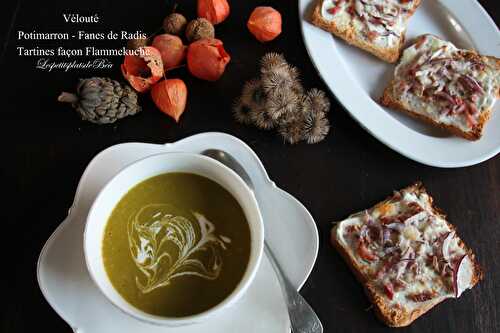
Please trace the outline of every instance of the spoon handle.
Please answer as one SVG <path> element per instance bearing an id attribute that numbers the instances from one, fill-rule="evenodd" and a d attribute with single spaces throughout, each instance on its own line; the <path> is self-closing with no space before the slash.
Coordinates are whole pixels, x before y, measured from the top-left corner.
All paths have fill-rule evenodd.
<path id="1" fill-rule="evenodd" d="M 314 311 L 303 297 L 297 292 L 283 272 L 277 260 L 266 242 L 265 241 L 264 248 L 265 252 L 273 267 L 280 282 L 280 285 L 285 298 L 291 324 L 292 332 L 297 333 L 321 333 L 324 331 L 321 323 Z"/>
<path id="2" fill-rule="evenodd" d="M 314 311 L 302 296 L 297 291 L 287 278 L 266 241 L 264 243 L 264 250 L 274 269 L 278 278 L 285 300 L 288 310 L 292 332 L 297 333 L 323 333 L 323 328 L 321 323 Z M 237 160 L 228 153 L 215 149 L 209 149 L 202 152 L 203 155 L 210 157 L 222 163 L 237 173 L 246 183 L 251 190 L 254 191 L 254 185 L 249 175 Z"/>

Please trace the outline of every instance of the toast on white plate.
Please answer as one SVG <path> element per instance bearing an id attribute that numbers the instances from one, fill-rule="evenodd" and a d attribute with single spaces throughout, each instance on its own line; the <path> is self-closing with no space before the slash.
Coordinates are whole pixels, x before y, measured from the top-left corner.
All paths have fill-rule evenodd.
<path id="1" fill-rule="evenodd" d="M 500 60 L 494 57 L 479 55 L 475 51 L 456 48 L 452 43 L 442 40 L 435 36 L 427 34 L 418 37 L 412 45 L 405 49 L 398 65 L 395 70 L 394 78 L 386 89 L 380 101 L 382 105 L 396 109 L 469 140 L 477 140 L 481 138 L 485 125 L 490 117 L 494 103 L 500 96 Z"/>
<path id="2" fill-rule="evenodd" d="M 404 43 L 408 19 L 411 17 L 420 4 L 420 0 L 318 0 L 312 16 L 312 23 L 317 26 L 336 35 L 350 44 L 369 52 L 383 60 L 392 63 L 397 61 Z"/>
<path id="3" fill-rule="evenodd" d="M 353 215 L 335 225 L 331 232 L 331 242 L 344 258 L 357 278 L 363 285 L 366 293 L 373 304 L 377 316 L 386 324 L 393 327 L 406 326 L 439 303 L 449 298 L 458 298 L 464 290 L 472 288 L 482 279 L 483 273 L 472 252 L 458 236 L 455 229 L 446 219 L 445 215 L 433 205 L 433 200 L 420 182 L 394 193 L 391 197 L 371 208 Z"/>

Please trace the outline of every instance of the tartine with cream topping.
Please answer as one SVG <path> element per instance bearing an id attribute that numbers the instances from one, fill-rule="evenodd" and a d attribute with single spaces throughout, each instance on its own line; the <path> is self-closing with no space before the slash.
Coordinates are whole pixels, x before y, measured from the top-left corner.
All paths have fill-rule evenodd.
<path id="1" fill-rule="evenodd" d="M 447 221 L 445 216 L 433 205 L 433 199 L 429 196 L 421 183 L 417 183 L 400 191 L 372 208 L 353 215 L 335 225 L 331 233 L 332 244 L 338 249 L 364 287 L 367 294 L 374 305 L 377 315 L 388 325 L 394 327 L 406 326 L 439 303 L 449 298 L 458 298 L 464 290 L 471 288 L 482 279 L 482 272 L 473 253 L 458 236 L 453 226 Z"/>
<path id="2" fill-rule="evenodd" d="M 405 38 L 405 34 L 408 20 L 419 6 L 421 0 L 319 0 L 313 13 L 312 20 L 313 24 L 345 40 L 350 44 L 367 51 L 385 61 L 392 63 L 396 62 L 399 57 Z"/>
<path id="3" fill-rule="evenodd" d="M 429 34 L 418 37 L 412 45 L 405 49 L 398 65 L 395 70 L 394 78 L 390 84 L 385 90 L 381 100 L 381 104 L 404 112 L 412 116 L 447 130 L 468 140 L 477 140 L 481 138 L 485 124 L 490 117 L 494 103 L 500 96 L 500 59 L 488 56 L 482 56 L 473 51 L 456 48 L 452 43 L 440 39 Z"/>

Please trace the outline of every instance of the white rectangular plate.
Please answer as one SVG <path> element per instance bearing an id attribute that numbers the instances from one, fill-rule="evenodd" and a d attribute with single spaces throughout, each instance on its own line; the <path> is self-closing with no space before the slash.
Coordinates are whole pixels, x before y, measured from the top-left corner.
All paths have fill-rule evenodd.
<path id="1" fill-rule="evenodd" d="M 311 24 L 311 11 L 318 0 L 299 0 L 299 6 L 303 36 L 308 53 L 323 79 L 338 100 L 365 129 L 383 143 L 405 156 L 421 163 L 439 167 L 462 167 L 476 164 L 493 157 L 500 152 L 500 103 L 496 103 L 489 123 L 487 123 L 483 137 L 479 141 L 471 142 L 454 136 L 413 119 L 401 113 L 380 106 L 377 101 L 392 77 L 395 65 L 386 63 L 365 52 L 350 45 Z M 481 54 L 500 57 L 500 32 L 495 23 L 476 0 L 423 0 L 421 5 L 409 22 L 406 40 L 410 41 L 421 34 L 430 33 L 454 43 L 460 48 L 473 48 Z"/>

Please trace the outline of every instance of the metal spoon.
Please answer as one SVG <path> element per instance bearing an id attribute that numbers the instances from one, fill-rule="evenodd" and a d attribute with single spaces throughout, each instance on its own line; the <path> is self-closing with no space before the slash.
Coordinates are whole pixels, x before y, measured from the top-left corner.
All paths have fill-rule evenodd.
<path id="1" fill-rule="evenodd" d="M 264 250 L 274 269 L 278 278 L 286 303 L 291 324 L 292 333 L 323 333 L 323 328 L 321 322 L 314 311 L 302 296 L 298 293 L 284 273 L 272 251 L 266 241 L 264 243 Z M 238 161 L 228 153 L 221 150 L 213 149 L 202 151 L 203 155 L 210 157 L 220 162 L 231 169 L 238 174 L 251 190 L 254 191 L 254 185 L 249 175 Z"/>

